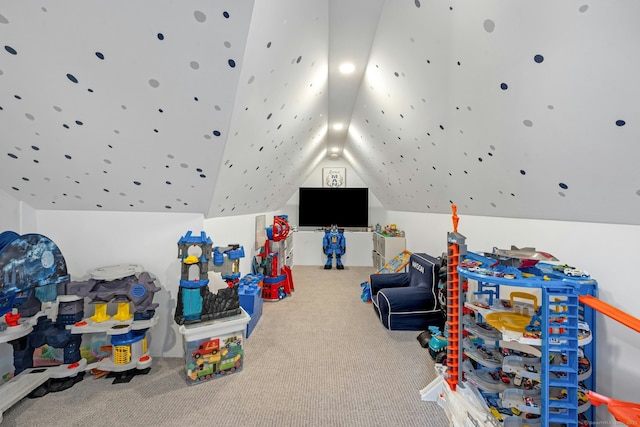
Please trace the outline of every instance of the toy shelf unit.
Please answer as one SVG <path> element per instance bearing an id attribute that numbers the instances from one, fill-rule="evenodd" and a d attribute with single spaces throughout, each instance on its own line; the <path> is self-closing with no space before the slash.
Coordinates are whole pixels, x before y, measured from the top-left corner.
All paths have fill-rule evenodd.
<path id="1" fill-rule="evenodd" d="M 593 410 L 587 398 L 588 391 L 595 389 L 595 310 L 579 301 L 580 296 L 597 296 L 598 288 L 597 281 L 583 273 L 573 275 L 577 270 L 542 262 L 518 268 L 499 258 L 468 252 L 458 267 L 459 275 L 468 281 L 466 292 L 461 293 L 460 302 L 463 306 L 463 352 L 468 358 L 463 363 L 464 378 L 480 391 L 492 415 L 507 425 L 578 426 L 580 422 L 594 421 Z"/>
<path id="2" fill-rule="evenodd" d="M 395 257 L 405 251 L 406 245 L 406 241 L 405 237 L 399 237 L 386 236 L 379 232 L 372 232 L 373 248 L 372 254 L 373 262 L 373 267 L 377 270 L 381 269 Z"/>

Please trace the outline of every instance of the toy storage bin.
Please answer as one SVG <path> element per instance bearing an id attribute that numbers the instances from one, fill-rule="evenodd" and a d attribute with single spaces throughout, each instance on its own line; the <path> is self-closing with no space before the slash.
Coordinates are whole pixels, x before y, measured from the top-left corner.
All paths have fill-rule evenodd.
<path id="1" fill-rule="evenodd" d="M 247 325 L 246 336 L 248 338 L 258 322 L 262 314 L 263 302 L 261 294 L 262 288 L 254 285 L 250 287 L 243 287 L 239 289 L 239 298 L 241 307 L 248 313 L 251 318 Z"/>
<path id="2" fill-rule="evenodd" d="M 196 324 L 180 326 L 179 331 L 183 336 L 183 346 L 185 353 L 185 371 L 187 384 L 191 385 L 222 377 L 232 373 L 239 372 L 242 368 L 244 357 L 244 343 L 246 328 L 251 318 L 242 308 L 241 314 Z"/>

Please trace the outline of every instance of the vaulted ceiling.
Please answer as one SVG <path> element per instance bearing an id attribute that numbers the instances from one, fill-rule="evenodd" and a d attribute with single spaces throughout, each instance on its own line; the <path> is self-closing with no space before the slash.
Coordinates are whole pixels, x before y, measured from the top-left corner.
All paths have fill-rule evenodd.
<path id="1" fill-rule="evenodd" d="M 37 209 L 172 212 L 197 212 L 212 217 L 279 210 L 313 171 L 334 151 L 349 163 L 387 210 L 448 213 L 453 201 L 468 215 L 640 224 L 640 125 L 640 57 L 638 53 L 640 1 L 617 0 L 604 7 L 598 2 L 413 0 L 273 0 L 125 1 L 65 0 L 58 2 L 1 2 L 0 10 L 0 189 Z M 336 68 L 345 60 L 355 63 L 355 73 L 342 76 Z M 344 123 L 344 130 L 333 130 L 334 122 Z"/>

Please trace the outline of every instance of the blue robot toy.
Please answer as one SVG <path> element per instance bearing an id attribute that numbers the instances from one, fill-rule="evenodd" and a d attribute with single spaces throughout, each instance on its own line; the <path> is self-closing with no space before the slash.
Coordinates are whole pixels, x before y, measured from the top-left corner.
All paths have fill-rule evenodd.
<path id="1" fill-rule="evenodd" d="M 336 260 L 336 269 L 344 269 L 341 259 L 341 256 L 345 254 L 346 250 L 346 240 L 344 236 L 344 229 L 339 229 L 336 224 L 330 227 L 326 227 L 323 239 L 323 251 L 328 257 L 324 267 L 324 269 L 332 269 L 332 259 L 335 254 Z"/>

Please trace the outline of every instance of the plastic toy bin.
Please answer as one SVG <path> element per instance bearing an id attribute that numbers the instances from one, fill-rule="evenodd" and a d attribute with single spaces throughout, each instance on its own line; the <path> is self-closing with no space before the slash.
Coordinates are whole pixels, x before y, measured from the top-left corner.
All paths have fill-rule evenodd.
<path id="1" fill-rule="evenodd" d="M 251 319 L 248 323 L 247 327 L 246 336 L 248 338 L 258 322 L 262 314 L 263 302 L 261 295 L 261 288 L 257 286 L 239 288 L 239 298 L 241 307 L 250 315 Z"/>
<path id="2" fill-rule="evenodd" d="M 200 323 L 180 326 L 179 331 L 183 336 L 183 345 L 185 353 L 185 371 L 187 383 L 191 385 L 222 377 L 240 371 L 244 360 L 244 342 L 247 325 L 251 318 L 242 308 L 241 314 L 237 315 Z"/>

